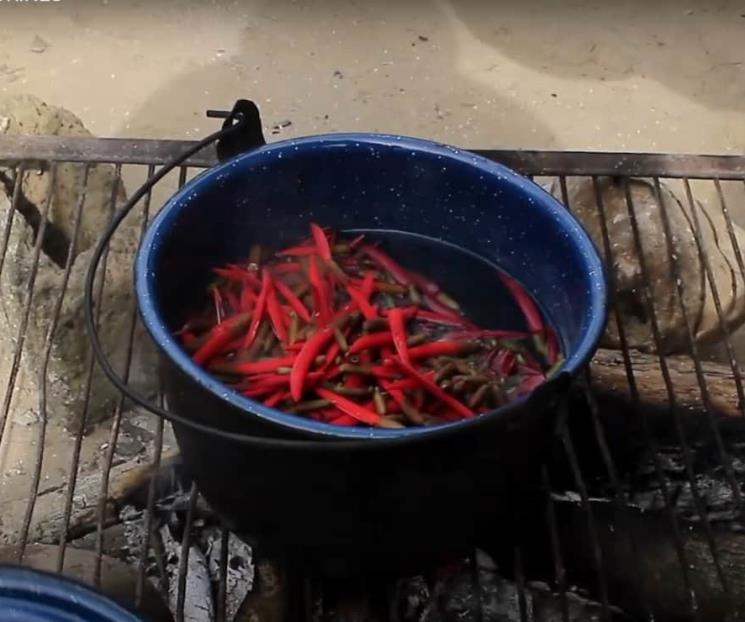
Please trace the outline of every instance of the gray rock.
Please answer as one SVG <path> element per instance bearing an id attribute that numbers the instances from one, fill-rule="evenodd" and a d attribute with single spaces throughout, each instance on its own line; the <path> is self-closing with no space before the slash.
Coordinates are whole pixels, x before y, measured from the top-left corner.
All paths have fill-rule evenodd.
<path id="1" fill-rule="evenodd" d="M 645 272 L 642 268 L 642 257 L 652 296 L 662 352 L 669 354 L 687 352 L 689 348 L 688 322 L 698 343 L 714 342 L 722 338 L 722 327 L 712 293 L 715 286 L 720 298 L 723 317 L 731 330 L 745 323 L 745 282 L 737 269 L 736 252 L 730 240 L 727 224 L 720 210 L 709 210 L 699 201 L 688 202 L 685 189 L 676 195 L 667 184 L 660 183 L 659 192 L 651 179 L 633 178 L 627 182 L 633 206 L 641 251 L 640 256 L 627 202 L 626 187 L 614 178 L 600 177 L 597 188 L 602 200 L 613 261 L 609 269 L 613 274 L 615 304 L 620 314 L 628 347 L 654 353 L 658 346 L 645 296 Z M 567 178 L 567 196 L 571 210 L 582 222 L 598 248 L 605 254 L 602 223 L 592 179 L 588 177 Z M 612 316 L 601 343 L 605 348 L 621 348 L 620 330 Z M 711 270 L 711 281 L 706 271 L 694 231 L 695 224 Z M 732 232 L 741 248 L 745 242 L 745 231 L 735 224 Z M 562 195 L 558 181 L 549 189 L 560 200 Z M 677 269 L 679 284 L 673 277 Z"/>
<path id="2" fill-rule="evenodd" d="M 82 121 L 71 112 L 59 107 L 51 106 L 32 95 L 20 95 L 0 99 L 0 132 L 12 135 L 43 135 L 92 137 L 91 133 L 84 127 Z M 116 179 L 114 165 L 97 164 L 90 167 L 79 242 L 79 252 L 92 247 L 109 216 L 109 209 Z M 73 215 L 79 198 L 86 165 L 79 163 L 60 163 L 57 168 L 52 193 L 50 220 L 61 228 L 69 239 L 72 234 Z M 43 171 L 29 171 L 23 176 L 23 194 L 36 205 L 42 205 L 49 192 L 50 174 L 47 168 Z M 125 199 L 124 188 L 120 183 L 116 193 L 117 202 Z"/>
<path id="3" fill-rule="evenodd" d="M 84 282 L 92 249 L 77 256 L 72 267 L 50 349 L 46 377 L 46 406 L 48 420 L 63 423 L 69 429 L 76 430 L 87 406 L 87 423 L 92 424 L 111 416 L 119 395 L 96 365 L 92 375 L 90 392 L 86 391 L 92 353 L 84 323 Z M 13 218 L 5 264 L 0 279 L 0 322 L 2 326 L 0 363 L 9 370 L 16 347 L 19 331 L 28 302 L 28 288 L 34 263 L 34 234 L 18 212 Z M 21 372 L 17 382 L 19 391 L 38 394 L 41 387 L 40 371 L 46 358 L 47 344 L 46 340 L 62 290 L 64 271 L 41 252 L 21 358 Z M 131 280 L 131 251 L 128 245 L 118 245 L 109 252 L 104 293 L 100 314 L 100 331 L 103 345 L 118 369 L 123 370 L 128 346 L 133 304 Z M 135 350 L 133 360 L 135 384 L 147 384 L 144 369 L 155 364 L 149 361 L 152 353 L 145 339 L 140 341 L 143 346 Z M 0 195 L 0 212 L 7 218 L 9 202 L 6 197 Z"/>

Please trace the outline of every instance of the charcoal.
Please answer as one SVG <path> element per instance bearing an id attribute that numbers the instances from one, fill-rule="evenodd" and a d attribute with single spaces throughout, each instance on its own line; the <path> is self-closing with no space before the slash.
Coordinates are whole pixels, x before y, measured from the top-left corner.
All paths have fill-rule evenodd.
<path id="1" fill-rule="evenodd" d="M 461 620 L 481 620 L 485 622 L 517 622 L 523 619 L 520 608 L 519 598 L 520 590 L 516 582 L 506 578 L 489 555 L 480 550 L 475 552 L 474 558 L 463 560 L 454 572 L 441 575 L 431 586 L 422 576 L 416 576 L 399 582 L 396 603 L 401 620 L 405 622 L 453 622 Z M 579 622 L 596 622 L 604 619 L 601 604 L 576 592 L 568 592 L 563 596 L 543 582 L 529 582 L 524 588 L 525 610 L 528 620 L 539 622 L 558 622 L 564 620 L 563 611 L 565 606 L 569 620 Z M 609 610 L 611 620 L 623 620 L 628 618 L 617 608 L 612 606 Z"/>
<path id="2" fill-rule="evenodd" d="M 411 621 L 420 621 L 428 614 L 431 597 L 430 588 L 424 577 L 420 576 L 416 576 L 407 580 L 403 580 L 399 582 L 397 594 L 398 602 L 396 603 L 402 620 Z"/>
<path id="3" fill-rule="evenodd" d="M 254 574 L 253 555 L 251 547 L 232 533 L 229 532 L 227 546 L 227 570 L 225 615 L 228 622 L 234 620 L 236 615 L 248 594 L 252 590 L 254 582 Z M 219 584 L 221 572 L 222 538 L 222 530 L 216 527 L 212 527 L 202 530 L 201 536 L 203 547 L 206 552 L 210 577 L 215 587 Z"/>
<path id="4" fill-rule="evenodd" d="M 295 606 L 289 593 L 288 574 L 276 560 L 265 557 L 256 560 L 252 589 L 239 608 L 233 622 L 280 622 L 289 618 L 288 609 Z M 317 609 L 317 603 L 313 603 L 313 612 Z M 310 620 L 315 620 L 318 616 L 310 616 Z"/>
<path id="5" fill-rule="evenodd" d="M 595 533 L 602 556 L 603 576 L 611 601 L 621 603 L 625 612 L 637 618 L 652 616 L 661 620 L 689 619 L 694 594 L 699 618 L 702 622 L 739 619 L 736 613 L 745 611 L 745 534 L 731 522 L 710 522 L 709 528 L 729 595 L 725 591 L 708 542 L 707 530 L 700 521 L 694 522 L 685 517 L 687 503 L 674 507 L 680 534 L 680 549 L 686 560 L 687 575 L 692 591 L 687 590 L 668 513 L 659 508 L 641 508 L 626 502 L 612 502 L 606 499 L 589 499 L 589 507 L 594 519 Z M 564 552 L 563 563 L 570 581 L 599 590 L 600 575 L 596 562 L 593 539 L 587 528 L 587 510 L 575 496 L 554 494 L 553 498 L 559 539 Z M 548 533 L 535 549 L 548 546 Z"/>
<path id="6" fill-rule="evenodd" d="M 129 550 L 130 538 L 127 533 L 129 527 L 129 523 L 117 523 L 103 529 L 102 548 L 102 553 L 110 557 L 136 566 L 135 560 L 131 559 Z M 81 537 L 71 540 L 68 546 L 72 548 L 96 551 L 98 543 L 98 535 L 97 531 L 90 531 Z"/>
<path id="7" fill-rule="evenodd" d="M 745 477 L 733 468 L 734 481 L 728 478 L 718 456 L 710 445 L 692 445 L 689 449 L 689 460 L 695 465 L 693 483 L 702 508 L 708 521 L 739 521 L 741 512 L 734 492 L 743 494 L 745 487 Z M 687 476 L 683 451 L 679 446 L 660 446 L 657 450 L 657 456 L 672 502 L 672 508 L 678 518 L 696 524 L 702 520 L 694 495 L 694 488 Z M 658 479 L 652 456 L 648 455 L 645 459 L 640 461 L 630 478 L 623 495 L 626 502 L 642 511 L 655 512 L 665 509 L 665 501 L 661 484 Z M 740 448 L 728 444 L 731 459 L 742 461 L 745 456 Z"/>
<path id="8" fill-rule="evenodd" d="M 196 544 L 191 545 L 186 552 L 187 557 L 186 564 L 187 571 L 183 597 L 184 601 L 183 616 L 179 618 L 186 622 L 212 622 L 214 618 L 214 609 L 208 565 L 203 553 Z M 178 618 L 179 578 L 179 569 L 181 564 L 182 548 L 180 543 L 175 540 L 167 526 L 163 526 L 159 531 L 166 555 L 166 566 L 168 577 L 169 606 L 174 615 Z"/>

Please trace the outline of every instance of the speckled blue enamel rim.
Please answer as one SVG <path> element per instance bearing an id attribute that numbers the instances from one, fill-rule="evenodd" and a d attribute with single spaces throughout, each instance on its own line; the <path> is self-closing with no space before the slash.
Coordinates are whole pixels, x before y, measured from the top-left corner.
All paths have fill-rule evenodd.
<path id="1" fill-rule="evenodd" d="M 11 566 L 0 566 L 0 620 L 44 620 L 48 622 L 72 622 L 80 620 L 89 620 L 99 622 L 143 622 L 142 619 L 90 588 L 76 581 L 46 572 Z"/>
<path id="2" fill-rule="evenodd" d="M 385 148 L 405 149 L 433 155 L 465 164 L 487 175 L 502 177 L 504 182 L 515 186 L 545 212 L 552 225 L 560 228 L 573 243 L 585 261 L 590 293 L 590 307 L 587 311 L 589 320 L 581 339 L 574 351 L 570 352 L 560 371 L 575 374 L 592 356 L 605 325 L 607 309 L 607 288 L 603 264 L 589 236 L 575 218 L 557 201 L 540 187 L 509 169 L 483 157 L 477 157 L 471 152 L 426 140 L 395 135 L 367 133 L 341 133 L 306 137 L 273 143 L 237 157 L 208 170 L 193 179 L 173 195 L 152 221 L 142 241 L 135 262 L 135 289 L 140 312 L 144 324 L 156 344 L 169 359 L 196 382 L 225 402 L 247 412 L 246 417 L 256 416 L 284 427 L 313 436 L 332 437 L 340 439 L 385 438 L 420 435 L 449 428 L 477 425 L 479 421 L 508 413 L 525 401 L 525 397 L 492 412 L 471 419 L 422 428 L 386 429 L 336 426 L 289 414 L 264 405 L 228 388 L 191 360 L 176 340 L 160 314 L 156 293 L 155 269 L 158 262 L 161 245 L 182 210 L 189 205 L 183 200 L 189 195 L 214 185 L 223 173 L 257 166 L 264 160 L 275 159 L 278 152 L 346 147 L 362 144 Z"/>

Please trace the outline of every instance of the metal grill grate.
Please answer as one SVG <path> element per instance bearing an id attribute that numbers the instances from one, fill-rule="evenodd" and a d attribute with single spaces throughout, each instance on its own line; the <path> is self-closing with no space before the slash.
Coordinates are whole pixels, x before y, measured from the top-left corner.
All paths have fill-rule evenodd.
<path id="1" fill-rule="evenodd" d="M 518 601 L 500 609 L 483 598 L 495 596 L 483 586 L 484 563 L 474 554 L 469 565 L 475 602 L 468 610 L 468 619 L 497 619 L 493 611 L 511 611 L 519 619 L 577 619 L 573 586 L 578 584 L 600 605 L 588 619 L 617 619 L 619 607 L 629 619 L 713 619 L 723 612 L 737 619 L 739 574 L 729 544 L 722 545 L 720 518 L 712 509 L 709 474 L 716 472 L 727 485 L 730 523 L 739 527 L 743 515 L 742 488 L 745 469 L 745 428 L 731 430 L 737 416 L 726 422 L 715 414 L 723 397 L 712 390 L 712 369 L 695 339 L 694 314 L 685 304 L 686 279 L 673 248 L 673 233 L 664 202 L 660 200 L 667 247 L 687 344 L 687 353 L 699 395 L 681 400 L 675 380 L 681 360 L 657 354 L 655 359 L 665 392 L 663 419 L 670 424 L 671 438 L 660 435 L 657 420 L 645 413 L 645 366 L 640 372 L 638 356 L 627 347 L 627 336 L 617 298 L 610 312 L 623 348 L 616 354 L 627 386 L 615 389 L 631 398 L 621 415 L 638 424 L 636 437 L 649 459 L 648 477 L 662 516 L 659 536 L 669 544 L 672 562 L 659 568 L 678 577 L 657 576 L 656 582 L 675 581 L 674 597 L 652 585 L 641 569 L 658 563 L 644 533 L 628 516 L 638 483 L 619 462 L 618 416 L 609 414 L 607 401 L 596 393 L 597 380 L 590 371 L 579 380 L 580 396 L 567 405 L 559 434 L 562 455 L 544 467 L 541 509 L 535 516 L 548 536 L 537 545 L 519 528 L 498 538 L 511 552 L 499 557 L 500 571 L 514 583 L 515 591 L 504 597 Z M 69 247 L 63 257 L 63 274 L 45 339 L 38 379 L 38 415 L 26 429 L 15 422 L 14 400 L 28 325 L 35 299 L 40 256 L 49 255 L 51 194 L 47 194 L 34 217 L 16 183 L 2 237 L 0 272 L 8 269 L 8 246 L 17 211 L 35 228 L 33 260 L 5 384 L 0 423 L 5 479 L 20 482 L 5 503 L 23 514 L 12 542 L 16 561 L 22 564 L 33 539 L 31 527 L 41 496 L 55 493 L 60 510 L 53 538 L 57 548 L 55 568 L 65 569 L 71 542 L 85 537 L 96 553 L 87 578 L 97 586 L 101 582 L 103 556 L 114 520 L 110 514 L 111 476 L 122 458 L 117 448 L 124 425 L 137 415 L 121 398 L 113 405 L 113 416 L 88 436 L 84 434 L 94 371 L 92 359 L 88 366 L 79 425 L 72 436 L 50 439 L 47 412 L 48 361 L 54 344 L 70 337 L 59 324 L 82 223 L 90 173 L 97 164 L 113 165 L 114 184 L 108 207 L 109 218 L 121 199 L 119 187 L 136 183 L 194 143 L 175 141 L 0 136 L 0 171 L 17 180 L 26 170 L 44 170 L 51 180 L 67 162 L 83 164 Z M 729 398 L 731 410 L 742 410 L 745 400 L 737 350 L 703 238 L 697 200 L 720 211 L 737 261 L 733 268 L 745 282 L 745 269 L 728 198 L 745 190 L 745 157 L 477 150 L 540 182 L 552 177 L 570 210 L 568 178 L 584 177 L 592 179 L 606 262 L 612 263 L 619 241 L 611 239 L 598 178 L 614 176 L 623 187 L 633 244 L 641 263 L 643 310 L 659 349 L 662 333 L 629 178 L 650 178 L 659 199 L 662 183 L 675 185 L 690 209 L 692 229 L 723 337 L 722 366 L 715 372 L 731 374 L 736 400 Z M 378 619 L 411 620 L 411 585 L 394 579 L 383 583 L 328 586 L 309 576 L 296 580 L 279 565 L 278 585 L 284 585 L 285 608 L 266 598 L 275 618 L 296 616 L 308 619 L 352 619 L 350 612 Z M 167 572 L 161 568 L 154 579 L 147 576 L 153 557 L 162 564 L 165 553 L 156 532 L 163 489 L 156 476 L 146 480 L 134 605 L 140 606 L 148 581 L 166 590 Z M 177 619 L 184 619 L 191 541 L 199 514 L 198 493 L 193 486 L 185 491 L 178 571 L 171 579 Z M 138 219 L 143 232 L 152 209 L 200 169 L 216 163 L 214 152 L 207 150 L 188 161 L 173 178 L 167 178 L 142 203 Z M 100 473 L 85 530 L 72 522 L 84 462 L 96 462 Z M 216 620 L 228 620 L 228 530 L 221 529 L 216 591 Z M 157 473 L 168 450 L 169 426 L 160 420 L 150 422 L 150 437 L 143 455 Z M 429 620 L 448 619 L 442 593 L 458 588 L 444 579 L 429 579 Z M 535 580 L 548 582 L 560 606 L 549 618 L 529 588 Z M 128 310 L 128 345 L 124 360 L 127 375 L 137 347 L 137 316 L 134 304 Z M 577 529 L 587 546 L 586 568 L 574 569 L 571 534 Z M 15 478 L 10 456 L 35 440 L 22 474 Z M 579 401 L 587 408 L 580 429 L 567 423 Z M 623 552 L 608 535 L 617 531 L 624 531 Z M 107 283 L 99 280 L 96 295 L 101 301 Z M 688 511 L 680 512 L 681 494 L 690 500 Z M 671 467 L 671 446 L 680 462 Z M 567 506 L 579 510 L 566 519 Z M 695 411 L 696 426 L 690 426 L 691 410 Z M 692 548 L 692 528 L 697 534 Z"/>

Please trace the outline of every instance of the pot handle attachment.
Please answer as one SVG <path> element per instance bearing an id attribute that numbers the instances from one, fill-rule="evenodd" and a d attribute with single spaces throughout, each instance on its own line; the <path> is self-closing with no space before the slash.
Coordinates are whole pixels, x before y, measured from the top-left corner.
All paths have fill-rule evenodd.
<path id="1" fill-rule="evenodd" d="M 217 141 L 218 159 L 223 160 L 266 144 L 262 132 L 258 107 L 250 100 L 239 100 L 226 118 L 221 129 L 209 135 L 173 159 L 145 181 L 115 214 L 103 232 L 93 252 L 84 283 L 84 311 L 86 328 L 94 355 L 109 381 L 130 400 L 152 413 L 170 420 L 214 434 L 215 430 L 187 420 L 152 403 L 149 399 L 130 388 L 114 369 L 103 348 L 96 324 L 93 292 L 96 275 L 103 256 L 113 236 L 122 222 L 133 209 L 159 181 L 174 169 L 204 148 Z M 276 446 L 277 442 L 270 439 L 254 438 L 239 434 L 219 433 L 225 437 L 251 444 Z"/>
<path id="2" fill-rule="evenodd" d="M 253 101 L 241 99 L 236 102 L 232 110 L 227 116 L 222 127 L 227 133 L 223 134 L 217 139 L 216 150 L 218 160 L 222 162 L 266 144 L 262 129 L 262 124 L 258 108 Z"/>

